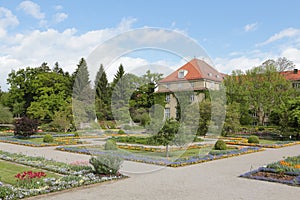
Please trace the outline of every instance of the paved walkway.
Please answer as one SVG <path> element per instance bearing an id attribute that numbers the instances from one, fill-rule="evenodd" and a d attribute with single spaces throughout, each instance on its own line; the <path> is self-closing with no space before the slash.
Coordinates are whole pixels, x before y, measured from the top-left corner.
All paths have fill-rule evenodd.
<path id="1" fill-rule="evenodd" d="M 116 200 L 190 200 L 202 199 L 217 200 L 221 199 L 240 200 L 254 200 L 252 199 L 271 200 L 283 199 L 294 200 L 299 199 L 300 191 L 300 187 L 293 187 L 281 184 L 238 178 L 239 175 L 252 169 L 255 169 L 263 165 L 282 159 L 283 157 L 300 155 L 300 145 L 277 149 L 271 149 L 261 152 L 249 154 L 231 158 L 218 160 L 190 166 L 178 168 L 162 168 L 158 166 L 132 162 L 124 162 L 122 171 L 130 176 L 129 179 L 92 186 L 48 195 L 31 198 L 37 200 L 55 200 L 59 199 L 70 200 L 87 200 L 91 199 Z M 65 152 L 54 151 L 53 147 L 41 148 L 36 148 L 0 143 L 0 149 L 11 152 L 21 152 L 28 155 L 39 156 L 43 156 L 54 159 L 59 161 L 70 162 L 77 160 L 88 160 L 90 156 L 73 154 Z M 141 173 L 147 171 L 149 173 Z"/>

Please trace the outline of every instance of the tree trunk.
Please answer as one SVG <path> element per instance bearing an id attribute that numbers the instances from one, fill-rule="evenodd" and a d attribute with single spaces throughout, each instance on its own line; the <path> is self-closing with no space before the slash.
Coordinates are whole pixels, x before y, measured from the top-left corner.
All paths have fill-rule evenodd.
<path id="1" fill-rule="evenodd" d="M 166 157 L 169 158 L 169 145 L 167 143 L 166 148 Z"/>

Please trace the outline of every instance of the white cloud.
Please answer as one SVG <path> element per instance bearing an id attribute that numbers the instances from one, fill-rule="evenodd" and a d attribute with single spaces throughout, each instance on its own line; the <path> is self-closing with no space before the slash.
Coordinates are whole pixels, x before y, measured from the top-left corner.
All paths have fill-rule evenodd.
<path id="1" fill-rule="evenodd" d="M 59 23 L 67 19 L 68 17 L 69 16 L 65 13 L 61 12 L 60 13 L 56 13 L 54 16 L 54 21 L 55 23 Z"/>
<path id="2" fill-rule="evenodd" d="M 35 18 L 40 20 L 45 18 L 45 13 L 41 12 L 40 6 L 37 4 L 31 1 L 24 1 L 20 3 L 18 7 L 18 10 L 22 10 L 27 14 Z"/>
<path id="3" fill-rule="evenodd" d="M 14 27 L 20 24 L 16 16 L 12 14 L 13 13 L 9 10 L 3 7 L 0 7 L 0 38 L 4 38 L 2 37 L 6 36 L 8 26 L 9 27 Z"/>
<path id="4" fill-rule="evenodd" d="M 282 51 L 281 56 L 281 57 L 285 57 L 289 60 L 293 61 L 293 62 L 296 66 L 296 67 L 300 69 L 300 49 L 292 47 L 289 47 Z"/>
<path id="5" fill-rule="evenodd" d="M 280 32 L 275 34 L 269 38 L 265 41 L 261 43 L 257 44 L 257 46 L 261 46 L 266 45 L 279 40 L 285 38 L 289 38 L 296 37 L 294 36 L 300 37 L 300 29 L 290 28 L 286 28 L 288 29 L 285 29 L 281 31 Z"/>
<path id="6" fill-rule="evenodd" d="M 223 58 L 217 57 L 219 58 L 214 59 L 215 66 L 218 71 L 229 74 L 234 70 L 240 69 L 239 70 L 245 71 L 261 64 L 265 59 L 257 58 L 251 58 L 244 56 L 240 56 L 242 57 L 228 58 Z"/>
<path id="7" fill-rule="evenodd" d="M 8 73 L 13 69 L 23 68 L 28 66 L 35 67 L 39 66 L 43 62 L 47 62 L 51 68 L 57 60 L 63 69 L 72 73 L 75 69 L 81 57 L 87 57 L 90 53 L 93 50 L 100 44 L 114 36 L 130 29 L 133 22 L 132 18 L 127 23 L 125 19 L 119 25 L 115 27 L 91 31 L 78 35 L 76 29 L 67 29 L 61 32 L 54 29 L 48 29 L 44 31 L 39 30 L 35 30 L 21 34 L 21 33 L 14 35 L 7 36 L 6 39 L 1 41 L 0 50 L 0 84 L 2 89 L 7 89 L 6 81 Z"/>
<path id="8" fill-rule="evenodd" d="M 246 24 L 248 25 L 244 26 L 244 30 L 245 32 L 254 31 L 257 29 L 258 25 L 258 23 L 254 23 L 250 24 Z"/>

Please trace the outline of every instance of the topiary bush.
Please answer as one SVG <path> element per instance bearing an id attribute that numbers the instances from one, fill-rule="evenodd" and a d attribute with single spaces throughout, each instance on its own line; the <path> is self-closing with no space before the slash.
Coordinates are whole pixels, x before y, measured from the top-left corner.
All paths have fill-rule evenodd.
<path id="1" fill-rule="evenodd" d="M 258 144 L 259 142 L 259 137 L 254 135 L 250 136 L 249 135 L 248 142 L 249 143 L 254 143 Z"/>
<path id="2" fill-rule="evenodd" d="M 126 134 L 125 131 L 124 132 L 121 128 L 118 132 L 118 134 L 122 135 Z"/>
<path id="3" fill-rule="evenodd" d="M 46 134 L 43 138 L 43 142 L 46 143 L 50 143 L 54 142 L 54 139 L 52 135 L 48 134 Z"/>
<path id="4" fill-rule="evenodd" d="M 100 155 L 97 157 L 92 157 L 89 161 L 89 162 L 93 167 L 96 174 L 111 175 L 117 175 L 123 161 L 124 160 L 120 157 L 107 154 L 105 155 Z"/>
<path id="5" fill-rule="evenodd" d="M 226 143 L 222 140 L 219 140 L 215 143 L 214 148 L 216 150 L 226 150 L 227 148 L 227 147 Z"/>
<path id="6" fill-rule="evenodd" d="M 104 146 L 104 149 L 107 150 L 117 150 L 117 145 L 115 141 L 115 140 L 110 139 L 108 140 L 107 140 Z"/>

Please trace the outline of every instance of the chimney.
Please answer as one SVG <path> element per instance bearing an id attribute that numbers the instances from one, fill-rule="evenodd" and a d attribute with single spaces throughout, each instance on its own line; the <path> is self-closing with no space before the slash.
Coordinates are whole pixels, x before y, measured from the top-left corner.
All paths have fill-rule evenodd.
<path id="1" fill-rule="evenodd" d="M 294 74 L 298 74 L 298 69 L 294 69 L 293 73 L 294 71 Z"/>

